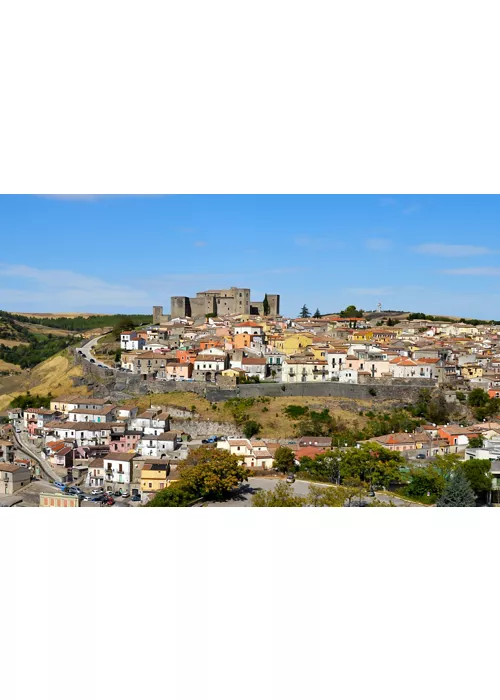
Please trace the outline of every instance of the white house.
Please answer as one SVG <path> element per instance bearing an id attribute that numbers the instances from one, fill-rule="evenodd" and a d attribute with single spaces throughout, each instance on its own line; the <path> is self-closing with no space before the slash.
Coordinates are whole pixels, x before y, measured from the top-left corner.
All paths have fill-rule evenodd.
<path id="1" fill-rule="evenodd" d="M 302 355 L 295 355 L 287 358 L 283 364 L 282 375 L 282 382 L 287 383 L 312 382 L 318 383 L 329 379 L 329 372 L 326 360 L 316 360 L 312 354 L 304 354 Z"/>
<path id="2" fill-rule="evenodd" d="M 178 437 L 176 432 L 171 431 L 156 435 L 144 435 L 138 444 L 138 452 L 143 456 L 152 457 L 162 459 L 166 457 L 168 452 L 173 452 L 178 447 L 179 443 Z"/>
<path id="3" fill-rule="evenodd" d="M 170 423 L 169 414 L 161 408 L 152 408 L 145 411 L 136 417 L 132 418 L 129 422 L 131 428 L 137 430 L 142 430 L 145 435 L 153 435 L 157 436 L 169 431 Z"/>
<path id="4" fill-rule="evenodd" d="M 144 348 L 145 344 L 145 340 L 141 337 L 139 337 L 136 331 L 129 331 L 121 333 L 120 340 L 120 346 L 122 350 L 140 350 Z"/>
<path id="5" fill-rule="evenodd" d="M 234 331 L 235 335 L 246 333 L 252 336 L 263 336 L 263 326 L 257 324 L 251 321 L 247 321 L 234 325 Z"/>
<path id="6" fill-rule="evenodd" d="M 103 458 L 104 468 L 105 491 L 112 492 L 116 490 L 129 491 L 131 480 L 132 482 L 133 468 L 132 462 L 136 455 L 128 453 L 109 453 Z"/>
<path id="7" fill-rule="evenodd" d="M 110 422 L 115 418 L 116 406 L 112 405 L 107 405 L 97 409 L 75 409 L 69 413 L 69 420 L 73 422 L 86 422 L 105 423 Z"/>
<path id="8" fill-rule="evenodd" d="M 248 376 L 256 376 L 261 379 L 265 379 L 267 375 L 267 365 L 265 357 L 244 357 L 241 361 L 241 369 L 247 372 Z"/>
<path id="9" fill-rule="evenodd" d="M 338 379 L 339 383 L 345 383 L 358 384 L 358 370 L 351 368 L 341 369 L 338 373 Z"/>
<path id="10" fill-rule="evenodd" d="M 111 437 L 111 433 L 114 427 L 112 424 L 103 424 L 87 422 L 78 423 L 72 422 L 61 422 L 47 425 L 44 429 L 46 440 L 49 435 L 54 436 L 60 440 L 70 440 L 75 442 L 78 447 L 86 445 L 104 445 L 109 444 Z"/>

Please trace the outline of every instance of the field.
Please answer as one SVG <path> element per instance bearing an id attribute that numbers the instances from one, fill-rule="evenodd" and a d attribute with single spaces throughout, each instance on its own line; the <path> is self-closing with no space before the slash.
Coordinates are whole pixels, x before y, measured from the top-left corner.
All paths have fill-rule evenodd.
<path id="1" fill-rule="evenodd" d="M 2 344 L 6 346 L 7 347 L 15 347 L 21 345 L 28 345 L 28 343 L 23 341 L 7 339 L 0 338 L 0 344 Z"/>
<path id="2" fill-rule="evenodd" d="M 54 336 L 71 336 L 78 335 L 75 332 L 63 329 L 48 327 L 42 325 L 36 324 L 32 324 L 23 322 L 19 322 L 19 326 L 20 325 L 31 333 L 38 335 L 48 335 L 50 334 Z"/>
<path id="3" fill-rule="evenodd" d="M 51 392 L 53 396 L 57 396 L 70 393 L 75 393 L 71 377 L 82 376 L 82 368 L 78 365 L 74 366 L 71 354 L 63 352 L 40 364 L 30 371 L 25 370 L 19 375 L 7 377 L 0 377 L 0 410 L 4 410 L 16 396 L 28 390 L 33 394 L 41 394 L 45 395 Z M 86 395 L 88 391 L 86 385 L 78 388 L 78 395 Z"/>
<path id="4" fill-rule="evenodd" d="M 4 361 L 0 359 L 0 371 L 22 371 L 20 367 L 14 364 L 7 362 Z"/>
<path id="5" fill-rule="evenodd" d="M 261 424 L 260 436 L 265 437 L 287 438 L 295 435 L 295 420 L 289 418 L 283 411 L 286 406 L 291 405 L 308 406 L 310 410 L 320 411 L 326 408 L 330 410 L 331 415 L 351 426 L 355 424 L 361 428 L 366 424 L 367 418 L 359 415 L 359 411 L 373 408 L 375 402 L 367 401 L 361 401 L 351 402 L 347 400 L 334 397 L 326 397 L 319 399 L 315 397 L 268 397 L 265 404 L 256 400 L 254 405 L 245 410 L 250 420 L 254 420 Z M 234 418 L 230 406 L 226 403 L 212 404 L 205 399 L 191 392 L 174 392 L 167 394 L 154 394 L 150 396 L 138 397 L 124 403 L 137 405 L 142 411 L 148 408 L 151 400 L 153 405 L 173 405 L 190 409 L 194 406 L 196 414 L 202 419 L 223 422 L 234 423 Z M 384 404 L 379 401 L 377 405 L 380 409 Z"/>

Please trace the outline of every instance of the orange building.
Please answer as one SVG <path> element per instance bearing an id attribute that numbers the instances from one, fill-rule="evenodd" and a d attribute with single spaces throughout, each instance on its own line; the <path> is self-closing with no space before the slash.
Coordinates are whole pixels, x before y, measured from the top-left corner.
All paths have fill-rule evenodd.
<path id="1" fill-rule="evenodd" d="M 252 338 L 253 337 L 247 332 L 235 335 L 233 339 L 233 344 L 235 349 L 241 349 L 250 347 Z"/>
<path id="2" fill-rule="evenodd" d="M 176 350 L 176 357 L 181 364 L 189 363 L 194 364 L 197 354 L 194 350 Z"/>

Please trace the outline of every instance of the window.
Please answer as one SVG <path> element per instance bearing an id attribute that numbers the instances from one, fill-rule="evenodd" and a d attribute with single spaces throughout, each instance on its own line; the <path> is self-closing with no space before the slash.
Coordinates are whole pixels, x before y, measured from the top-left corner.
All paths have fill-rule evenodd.
<path id="1" fill-rule="evenodd" d="M 149 487 L 151 490 L 152 486 L 152 484 L 150 481 L 149 483 Z"/>

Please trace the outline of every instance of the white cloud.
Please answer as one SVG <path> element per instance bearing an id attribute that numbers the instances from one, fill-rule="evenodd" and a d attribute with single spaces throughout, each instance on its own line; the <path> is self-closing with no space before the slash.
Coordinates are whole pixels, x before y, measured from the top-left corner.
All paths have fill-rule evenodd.
<path id="1" fill-rule="evenodd" d="M 426 243 L 414 247 L 413 251 L 418 253 L 446 257 L 464 257 L 481 255 L 485 255 L 496 252 L 484 246 L 454 244 L 432 243 Z"/>
<path id="2" fill-rule="evenodd" d="M 296 246 L 303 247 L 307 247 L 317 251 L 334 248 L 342 248 L 344 244 L 340 241 L 329 237 L 315 237 L 304 235 L 302 236 L 297 236 L 293 239 Z"/>
<path id="3" fill-rule="evenodd" d="M 418 211 L 422 208 L 420 204 L 416 203 L 415 203 L 408 206 L 402 210 L 402 214 L 408 215 L 414 213 Z"/>
<path id="4" fill-rule="evenodd" d="M 384 251 L 388 250 L 392 248 L 392 241 L 388 239 L 384 238 L 370 238 L 365 241 L 365 245 L 369 250 L 378 251 Z"/>
<path id="5" fill-rule="evenodd" d="M 153 302 L 145 291 L 131 286 L 109 283 L 95 277 L 83 275 L 69 270 L 44 270 L 22 265 L 0 265 L 0 277 L 17 279 L 26 281 L 29 288 L 7 288 L 0 290 L 0 296 L 5 306 L 20 302 L 38 306 L 42 304 L 47 305 L 46 311 L 53 309 L 70 312 L 74 308 L 81 310 L 86 308 L 90 310 L 94 307 L 107 308 L 115 307 L 134 308 L 150 306 Z"/>
<path id="6" fill-rule="evenodd" d="M 463 268 L 443 270 L 442 272 L 445 274 L 454 275 L 467 275 L 490 276 L 496 276 L 500 275 L 500 267 L 471 267 L 469 268 Z"/>
<path id="7" fill-rule="evenodd" d="M 38 195 L 36 196 L 47 198 L 61 200 L 89 201 L 94 201 L 100 198 L 106 197 L 110 195 L 84 194 L 44 194 L 42 195 Z"/>

